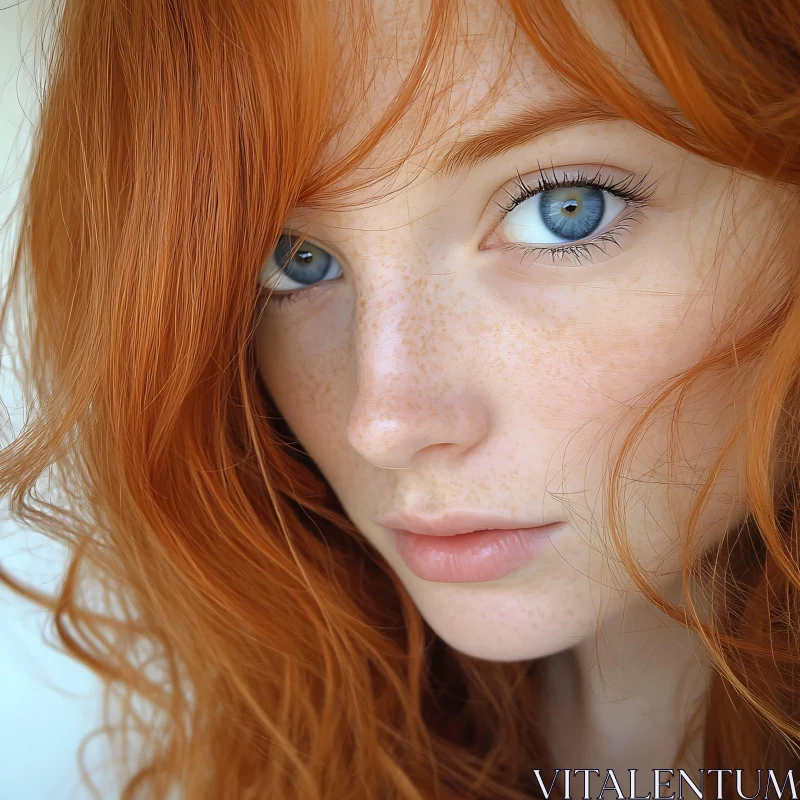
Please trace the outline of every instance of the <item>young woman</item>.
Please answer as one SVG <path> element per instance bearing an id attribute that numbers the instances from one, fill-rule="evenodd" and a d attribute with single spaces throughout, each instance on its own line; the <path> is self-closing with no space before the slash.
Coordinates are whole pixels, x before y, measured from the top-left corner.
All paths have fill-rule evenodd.
<path id="1" fill-rule="evenodd" d="M 109 682 L 109 722 L 143 737 L 145 746 L 121 797 L 211 799 L 512 800 L 544 794 L 606 797 L 612 770 L 627 796 L 669 795 L 667 770 L 707 784 L 703 796 L 757 796 L 800 762 L 800 530 L 796 519 L 800 342 L 800 9 L 794 0 L 473 0 L 78 2 L 63 4 L 24 199 L 24 221 L 3 316 L 16 320 L 31 416 L 0 458 L 0 481 L 18 520 L 69 543 L 73 559 L 56 598 L 4 579 L 52 608 L 65 647 Z M 36 483 L 52 474 L 48 498 Z"/>

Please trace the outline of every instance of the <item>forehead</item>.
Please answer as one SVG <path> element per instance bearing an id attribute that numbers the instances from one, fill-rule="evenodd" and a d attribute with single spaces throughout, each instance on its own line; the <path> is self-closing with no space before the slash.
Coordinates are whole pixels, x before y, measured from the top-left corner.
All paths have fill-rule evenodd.
<path id="1" fill-rule="evenodd" d="M 483 115 L 518 110 L 520 102 L 554 101 L 563 91 L 556 76 L 548 69 L 518 30 L 513 18 L 497 0 L 450 0 L 451 13 L 444 27 L 444 34 L 427 53 L 422 51 L 431 3 L 417 0 L 375 0 L 370 4 L 371 30 L 366 43 L 356 28 L 366 20 L 348 14 L 337 24 L 336 51 L 344 55 L 334 69 L 345 90 L 334 97 L 334 112 L 347 120 L 340 134 L 331 141 L 324 158 L 343 156 L 346 146 L 361 141 L 396 101 L 421 58 L 428 62 L 420 91 L 407 106 L 401 124 L 386 133 L 371 159 L 376 163 L 403 156 L 410 140 L 419 135 L 421 145 L 454 141 L 467 124 L 473 131 Z M 333 2 L 341 16 L 344 7 L 352 8 L 352 2 Z M 350 82 L 345 74 L 349 70 Z"/>
<path id="2" fill-rule="evenodd" d="M 360 178 L 393 162 L 401 163 L 413 151 L 413 157 L 404 162 L 399 172 L 417 171 L 420 166 L 435 173 L 441 154 L 457 141 L 497 127 L 498 122 L 513 119 L 526 109 L 546 109 L 566 104 L 575 92 L 541 57 L 526 36 L 507 5 L 496 0 L 451 0 L 447 3 L 415 0 L 376 0 L 363 4 L 353 0 L 331 0 L 336 58 L 332 71 L 336 90 L 332 109 L 342 125 L 322 149 L 321 164 L 341 159 L 377 125 L 400 97 L 405 83 L 422 61 L 427 63 L 420 91 L 406 107 L 400 122 L 382 134 L 379 144 L 359 166 Z M 649 68 L 629 31 L 609 0 L 566 0 L 565 4 L 580 27 L 625 76 L 657 100 L 670 105 L 668 96 Z M 441 7 L 450 12 L 442 33 L 427 53 L 422 50 L 431 11 Z M 579 50 L 562 54 L 565 59 L 588 57 Z M 389 185 L 381 180 L 382 191 Z"/>

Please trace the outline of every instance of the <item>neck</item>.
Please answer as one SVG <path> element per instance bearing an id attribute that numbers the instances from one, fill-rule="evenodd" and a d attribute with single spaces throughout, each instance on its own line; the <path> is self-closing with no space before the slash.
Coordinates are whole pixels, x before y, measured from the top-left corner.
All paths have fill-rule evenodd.
<path id="1" fill-rule="evenodd" d="M 682 769 L 694 778 L 702 764 L 702 718 L 693 720 L 691 715 L 701 707 L 710 674 L 710 668 L 696 636 L 636 595 L 628 597 L 621 612 L 600 621 L 596 635 L 569 650 L 548 658 L 543 666 L 548 722 L 555 766 L 565 770 L 595 768 L 601 771 L 600 783 L 611 768 L 619 778 L 627 778 L 629 769 L 644 770 L 642 774 L 651 777 L 654 769 Z M 693 721 L 695 733 L 679 762 L 676 757 L 686 731 Z M 674 601 L 679 592 L 679 584 L 670 586 L 667 596 Z"/>

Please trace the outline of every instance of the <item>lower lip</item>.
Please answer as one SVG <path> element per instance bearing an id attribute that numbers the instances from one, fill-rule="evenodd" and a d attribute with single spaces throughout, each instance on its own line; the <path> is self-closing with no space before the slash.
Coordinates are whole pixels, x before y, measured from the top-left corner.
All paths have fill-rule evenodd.
<path id="1" fill-rule="evenodd" d="M 533 528 L 510 530 L 485 530 L 451 536 L 427 536 L 396 529 L 392 529 L 397 551 L 412 573 L 424 580 L 449 583 L 468 583 L 492 581 L 507 576 L 526 564 L 539 553 L 560 522 L 547 525 Z"/>

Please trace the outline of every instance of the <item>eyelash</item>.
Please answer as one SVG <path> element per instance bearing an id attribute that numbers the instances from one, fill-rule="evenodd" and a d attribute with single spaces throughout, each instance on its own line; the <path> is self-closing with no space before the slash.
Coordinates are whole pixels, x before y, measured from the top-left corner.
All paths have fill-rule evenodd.
<path id="1" fill-rule="evenodd" d="M 523 202 L 545 191 L 576 186 L 597 188 L 608 192 L 626 201 L 631 212 L 612 227 L 590 241 L 577 243 L 566 243 L 562 246 L 534 246 L 516 243 L 494 248 L 500 252 L 523 251 L 523 255 L 550 254 L 555 265 L 557 258 L 573 257 L 580 266 L 582 258 L 592 262 L 590 248 L 595 248 L 605 254 L 604 246 L 610 244 L 619 246 L 618 235 L 629 229 L 630 224 L 639 220 L 648 201 L 655 191 L 658 181 L 645 185 L 649 172 L 637 180 L 634 174 L 615 182 L 610 176 L 601 180 L 602 165 L 592 177 L 579 170 L 572 178 L 562 171 L 562 180 L 558 179 L 555 168 L 551 166 L 552 179 L 539 165 L 537 183 L 535 187 L 528 186 L 517 172 L 517 193 L 506 191 L 512 199 L 509 207 L 498 203 L 503 213 L 495 228 L 500 224 L 507 214 Z"/>
<path id="2" fill-rule="evenodd" d="M 604 246 L 610 244 L 619 246 L 618 235 L 628 229 L 630 224 L 639 220 L 642 210 L 656 189 L 658 181 L 645 185 L 648 173 L 635 182 L 634 174 L 615 182 L 611 177 L 600 179 L 602 167 L 591 177 L 586 173 L 578 171 L 572 178 L 563 172 L 561 181 L 557 177 L 555 168 L 551 166 L 552 179 L 539 165 L 537 183 L 535 187 L 528 186 L 517 172 L 516 193 L 505 190 L 511 199 L 509 207 L 498 203 L 503 213 L 495 225 L 495 229 L 505 216 L 520 204 L 542 192 L 554 189 L 577 186 L 597 188 L 624 199 L 632 212 L 623 218 L 612 228 L 587 242 L 569 243 L 562 246 L 533 246 L 522 244 L 508 244 L 495 249 L 500 252 L 523 251 L 524 255 L 548 253 L 555 263 L 557 258 L 572 257 L 581 265 L 581 257 L 591 262 L 590 248 L 596 248 L 605 254 Z M 270 304 L 280 306 L 288 302 L 295 302 L 308 290 L 297 290 L 284 294 L 269 294 L 267 299 Z"/>

